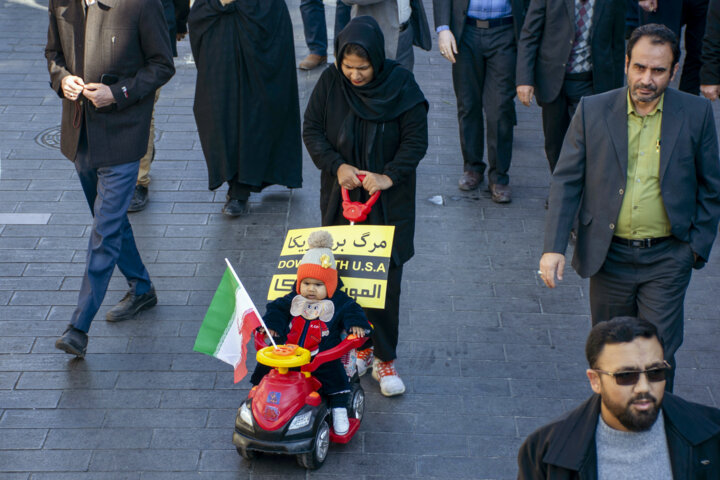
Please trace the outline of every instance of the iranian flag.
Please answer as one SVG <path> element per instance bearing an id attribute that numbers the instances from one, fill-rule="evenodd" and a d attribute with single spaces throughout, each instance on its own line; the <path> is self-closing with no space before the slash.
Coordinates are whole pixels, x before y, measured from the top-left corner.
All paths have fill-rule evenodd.
<path id="1" fill-rule="evenodd" d="M 251 337 L 253 331 L 264 323 L 248 294 L 226 258 L 227 267 L 206 314 L 197 336 L 193 350 L 210 355 L 234 367 L 234 383 L 239 382 L 247 373 L 246 363 L 247 353 L 247 344 Z"/>

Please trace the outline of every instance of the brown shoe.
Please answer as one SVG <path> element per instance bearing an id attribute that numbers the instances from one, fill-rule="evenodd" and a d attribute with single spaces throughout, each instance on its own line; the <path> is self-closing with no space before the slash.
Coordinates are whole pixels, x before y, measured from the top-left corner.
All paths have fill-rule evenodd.
<path id="1" fill-rule="evenodd" d="M 490 184 L 490 188 L 489 188 L 493 202 L 498 203 L 511 203 L 511 189 L 509 185 L 495 184 Z"/>
<path id="2" fill-rule="evenodd" d="M 323 56 L 316 54 L 310 54 L 304 58 L 299 64 L 299 68 L 302 70 L 311 70 L 321 65 L 325 65 L 327 62 L 327 56 Z"/>
<path id="3" fill-rule="evenodd" d="M 465 191 L 470 191 L 476 189 L 482 181 L 483 178 L 480 172 L 474 171 L 465 171 L 461 177 L 458 183 L 458 189 Z"/>

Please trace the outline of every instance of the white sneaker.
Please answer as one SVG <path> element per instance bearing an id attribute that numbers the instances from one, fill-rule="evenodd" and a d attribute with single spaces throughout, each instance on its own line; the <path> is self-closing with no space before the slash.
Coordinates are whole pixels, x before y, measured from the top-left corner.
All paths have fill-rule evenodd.
<path id="1" fill-rule="evenodd" d="M 362 350 L 357 350 L 357 358 L 356 363 L 358 376 L 363 376 L 373 364 L 374 356 L 372 347 Z"/>
<path id="2" fill-rule="evenodd" d="M 375 380 L 379 381 L 382 395 L 391 396 L 399 395 L 405 392 L 405 386 L 403 382 L 400 378 L 394 366 L 394 361 L 383 362 L 374 358 L 372 375 Z"/>
<path id="3" fill-rule="evenodd" d="M 346 408 L 342 407 L 343 408 L 333 408 L 332 413 L 333 429 L 336 435 L 344 435 L 348 433 L 349 429 L 349 422 Z"/>

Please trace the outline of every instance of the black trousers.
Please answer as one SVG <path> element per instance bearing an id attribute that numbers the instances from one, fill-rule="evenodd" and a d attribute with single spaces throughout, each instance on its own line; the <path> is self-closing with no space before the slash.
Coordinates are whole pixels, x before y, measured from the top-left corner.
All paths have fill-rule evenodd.
<path id="1" fill-rule="evenodd" d="M 487 147 L 488 181 L 492 184 L 509 184 L 508 174 L 512 155 L 513 129 L 516 122 L 514 101 L 515 93 L 515 67 L 517 51 L 512 25 L 505 25 L 487 29 L 466 25 L 458 45 L 459 52 L 452 67 L 453 84 L 457 102 L 461 149 L 464 162 L 464 171 L 476 171 L 482 175 L 487 165 L 483 162 L 484 150 L 484 124 L 487 124 Z"/>
<path id="2" fill-rule="evenodd" d="M 388 275 L 385 309 L 364 309 L 369 322 L 373 325 L 373 332 L 370 341 L 366 343 L 364 349 L 374 345 L 374 354 L 380 361 L 391 361 L 397 358 L 396 350 L 399 336 L 399 308 L 401 289 L 403 266 L 394 266 L 391 260 Z"/>
<path id="3" fill-rule="evenodd" d="M 672 392 L 674 380 L 674 371 L 676 364 L 674 355 L 683 342 L 684 314 L 684 298 L 691 276 L 694 257 L 689 244 L 673 238 L 649 248 L 635 248 L 612 243 L 602 269 L 590 279 L 590 300 L 593 325 L 620 316 L 638 316 L 656 325 L 664 347 L 665 360 L 672 366 L 665 389 Z"/>
<path id="4" fill-rule="evenodd" d="M 592 95 L 593 91 L 592 72 L 586 74 L 566 76 L 559 95 L 556 99 L 549 103 L 539 102 L 542 109 L 542 120 L 545 143 L 545 150 L 551 173 L 553 172 L 558 160 L 565 135 L 569 127 L 570 122 L 580 100 L 583 96 Z"/>
<path id="5" fill-rule="evenodd" d="M 682 26 L 686 25 L 685 36 L 685 56 L 682 73 L 679 85 L 679 90 L 698 95 L 700 91 L 700 85 L 699 72 L 702 64 L 701 57 L 702 40 L 704 35 L 709 0 L 662 0 L 658 2 L 657 12 L 646 12 L 639 7 L 639 15 L 640 25 L 651 23 L 660 23 L 674 31 L 679 42 Z"/>

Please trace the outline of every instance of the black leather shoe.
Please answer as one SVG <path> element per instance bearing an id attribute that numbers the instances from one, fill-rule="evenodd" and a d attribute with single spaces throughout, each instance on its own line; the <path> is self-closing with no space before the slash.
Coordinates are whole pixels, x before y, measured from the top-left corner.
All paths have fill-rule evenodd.
<path id="1" fill-rule="evenodd" d="M 223 214 L 233 217 L 242 215 L 247 213 L 248 209 L 247 200 L 243 200 L 228 198 L 222 210 Z"/>
<path id="2" fill-rule="evenodd" d="M 69 354 L 75 355 L 79 358 L 84 358 L 87 349 L 88 337 L 87 333 L 80 330 L 69 324 L 62 336 L 55 342 L 55 347 L 60 350 L 64 351 Z"/>
<path id="3" fill-rule="evenodd" d="M 148 188 L 144 186 L 140 185 L 136 185 L 132 200 L 128 209 L 128 212 L 137 212 L 142 210 L 146 207 L 148 200 Z"/>
<path id="4" fill-rule="evenodd" d="M 135 295 L 132 291 L 128 291 L 121 301 L 106 314 L 106 320 L 110 322 L 118 322 L 130 319 L 140 312 L 150 308 L 157 304 L 157 298 L 154 287 L 152 285 L 149 291 L 141 295 Z"/>

